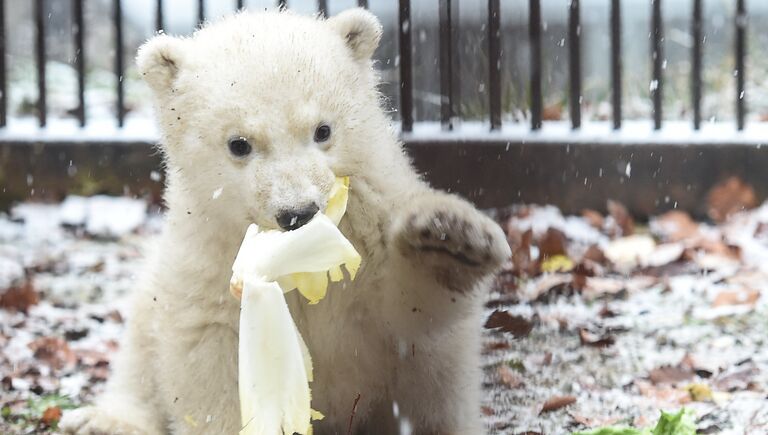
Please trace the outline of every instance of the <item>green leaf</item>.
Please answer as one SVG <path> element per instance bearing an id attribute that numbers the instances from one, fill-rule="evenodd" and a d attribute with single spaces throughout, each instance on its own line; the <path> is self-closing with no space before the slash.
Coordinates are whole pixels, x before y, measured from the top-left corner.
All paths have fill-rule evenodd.
<path id="1" fill-rule="evenodd" d="M 605 427 L 603 428 L 595 429 L 588 431 L 577 432 L 572 435 L 650 435 L 651 431 L 648 429 L 641 430 L 633 428 L 627 427 Z"/>
<path id="2" fill-rule="evenodd" d="M 662 412 L 659 421 L 653 429 L 638 429 L 627 427 L 607 427 L 573 433 L 573 435 L 696 435 L 695 415 L 693 410 L 682 408 L 678 413 L 672 413 Z"/>
<path id="3" fill-rule="evenodd" d="M 652 431 L 652 435 L 696 435 L 695 415 L 693 411 L 689 409 L 683 408 L 677 413 L 669 413 L 663 412 L 659 421 L 656 426 Z"/>

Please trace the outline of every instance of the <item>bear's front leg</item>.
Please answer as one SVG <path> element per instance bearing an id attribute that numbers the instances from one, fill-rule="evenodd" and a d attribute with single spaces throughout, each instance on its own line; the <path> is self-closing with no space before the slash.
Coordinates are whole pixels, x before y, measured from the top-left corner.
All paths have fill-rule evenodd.
<path id="1" fill-rule="evenodd" d="M 401 416 L 410 422 L 414 434 L 427 435 L 480 434 L 484 432 L 480 418 L 480 343 L 484 294 L 494 273 L 498 271 L 511 254 L 505 235 L 499 226 L 468 203 L 455 196 L 432 191 L 427 191 L 410 199 L 407 205 L 396 216 L 390 228 L 388 243 L 391 269 L 386 282 L 391 286 L 381 296 L 380 311 L 396 348 L 396 377 L 392 400 L 398 402 Z"/>
<path id="2" fill-rule="evenodd" d="M 400 213 L 393 223 L 391 236 L 394 245 L 402 256 L 417 269 L 431 276 L 439 285 L 452 292 L 464 293 L 473 289 L 485 278 L 498 271 L 511 254 L 505 235 L 498 225 L 467 202 L 452 195 L 434 192 L 418 196 Z"/>

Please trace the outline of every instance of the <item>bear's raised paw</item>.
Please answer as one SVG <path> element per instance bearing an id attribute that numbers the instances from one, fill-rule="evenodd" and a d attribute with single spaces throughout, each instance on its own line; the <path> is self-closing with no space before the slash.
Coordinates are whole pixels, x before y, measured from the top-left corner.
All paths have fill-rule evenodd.
<path id="1" fill-rule="evenodd" d="M 430 258 L 436 262 L 468 270 L 475 275 L 495 272 L 511 255 L 510 249 L 502 230 L 497 224 L 465 202 L 450 196 L 440 196 L 412 205 L 395 225 L 396 241 L 402 253 L 408 256 L 416 256 L 422 259 Z"/>

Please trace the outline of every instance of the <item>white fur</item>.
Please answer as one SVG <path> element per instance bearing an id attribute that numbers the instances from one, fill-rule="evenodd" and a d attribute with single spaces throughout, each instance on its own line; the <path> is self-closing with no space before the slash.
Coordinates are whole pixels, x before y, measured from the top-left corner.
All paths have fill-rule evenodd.
<path id="1" fill-rule="evenodd" d="M 190 40 L 159 36 L 145 44 L 138 56 L 139 67 L 154 91 L 167 169 L 167 220 L 135 294 L 135 305 L 107 393 L 92 406 L 68 413 L 61 424 L 66 433 L 233 434 L 240 428 L 237 383 L 238 302 L 227 293 L 231 265 L 248 223 L 275 229 L 278 210 L 314 201 L 323 209 L 335 175 L 351 176 L 349 207 L 340 227 L 364 258 L 357 280 L 333 286 L 319 305 L 309 306 L 295 291 L 288 294 L 289 306 L 314 360 L 313 407 L 327 416 L 315 425 L 315 434 L 346 434 L 356 397 L 360 397 L 352 423 L 353 433 L 398 433 L 392 403 L 418 434 L 480 434 L 480 352 L 481 304 L 491 277 L 510 253 L 503 234 L 495 224 L 460 198 L 431 190 L 415 173 L 381 108 L 376 76 L 370 61 L 382 29 L 374 16 L 362 10 L 351 10 L 327 21 L 283 12 L 242 13 L 201 29 Z M 227 141 L 231 136 L 246 136 L 255 149 L 249 157 L 237 160 L 228 152 Z M 323 121 L 332 126 L 331 140 L 323 146 L 313 143 L 313 131 Z"/>

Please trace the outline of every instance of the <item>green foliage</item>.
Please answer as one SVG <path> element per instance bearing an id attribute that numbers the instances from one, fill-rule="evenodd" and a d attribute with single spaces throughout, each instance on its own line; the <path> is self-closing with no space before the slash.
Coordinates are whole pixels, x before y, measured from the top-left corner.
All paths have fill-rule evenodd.
<path id="1" fill-rule="evenodd" d="M 689 409 L 684 408 L 676 413 L 672 413 L 662 412 L 659 421 L 653 429 L 638 429 L 627 427 L 607 427 L 574 433 L 573 435 L 696 435 L 695 415 L 693 411 Z"/>

